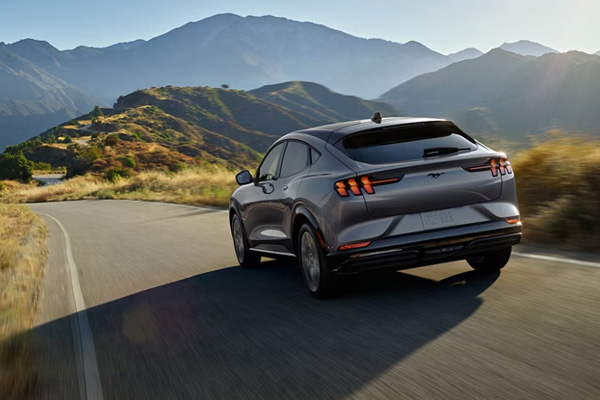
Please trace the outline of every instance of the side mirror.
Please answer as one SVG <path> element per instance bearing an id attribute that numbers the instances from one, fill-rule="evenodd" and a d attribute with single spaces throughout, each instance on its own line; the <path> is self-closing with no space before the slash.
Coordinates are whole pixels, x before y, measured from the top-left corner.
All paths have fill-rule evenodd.
<path id="1" fill-rule="evenodd" d="M 247 170 L 244 170 L 236 175 L 236 180 L 239 185 L 244 185 L 252 182 L 252 177 L 251 173 Z"/>

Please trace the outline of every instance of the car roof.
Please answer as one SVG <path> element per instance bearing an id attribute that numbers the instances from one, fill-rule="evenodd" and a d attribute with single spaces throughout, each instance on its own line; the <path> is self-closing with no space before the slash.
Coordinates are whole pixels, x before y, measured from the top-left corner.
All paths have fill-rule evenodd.
<path id="1" fill-rule="evenodd" d="M 334 143 L 345 136 L 359 132 L 377 129 L 414 124 L 419 124 L 435 122 L 447 122 L 443 119 L 412 117 L 391 117 L 389 118 L 383 118 L 379 123 L 369 119 L 350 121 L 325 125 L 293 132 L 291 133 L 302 133 L 317 137 L 329 143 Z"/>

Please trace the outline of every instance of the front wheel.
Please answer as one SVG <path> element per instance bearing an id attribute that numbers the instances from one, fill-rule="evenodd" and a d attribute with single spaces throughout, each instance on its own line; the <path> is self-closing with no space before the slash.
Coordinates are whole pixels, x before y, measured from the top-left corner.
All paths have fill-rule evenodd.
<path id="1" fill-rule="evenodd" d="M 318 239 L 314 228 L 308 224 L 303 224 L 299 231 L 298 240 L 298 252 L 299 262 L 307 285 L 310 291 L 315 297 L 323 299 L 331 296 L 335 294 L 336 286 L 336 277 L 330 270 L 323 250 L 320 248 Z"/>
<path id="2" fill-rule="evenodd" d="M 466 259 L 470 266 L 477 271 L 496 271 L 501 269 L 507 264 L 509 260 L 511 255 L 512 247 L 508 247 L 502 249 L 479 254 L 471 256 Z"/>
<path id="3" fill-rule="evenodd" d="M 260 261 L 260 255 L 251 251 L 250 251 L 247 238 L 241 221 L 237 214 L 233 216 L 231 223 L 231 227 L 235 251 L 238 262 L 243 267 L 248 268 L 257 265 Z"/>

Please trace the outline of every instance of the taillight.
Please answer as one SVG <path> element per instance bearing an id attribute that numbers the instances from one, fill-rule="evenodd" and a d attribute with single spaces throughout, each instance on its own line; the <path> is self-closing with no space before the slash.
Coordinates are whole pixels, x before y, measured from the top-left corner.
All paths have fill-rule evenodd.
<path id="1" fill-rule="evenodd" d="M 466 171 L 471 172 L 476 172 L 481 171 L 490 170 L 493 177 L 497 177 L 499 173 L 501 175 L 512 174 L 513 172 L 510 161 L 507 158 L 501 157 L 496 159 L 492 159 L 486 163 L 467 167 L 463 167 Z"/>
<path id="2" fill-rule="evenodd" d="M 377 179 L 364 175 L 359 178 L 358 180 L 354 178 L 338 181 L 335 184 L 335 189 L 341 197 L 348 197 L 350 192 L 357 196 L 362 194 L 361 189 L 363 189 L 368 194 L 375 194 L 374 186 L 388 184 L 398 182 L 401 178 L 397 177 L 384 179 Z"/>

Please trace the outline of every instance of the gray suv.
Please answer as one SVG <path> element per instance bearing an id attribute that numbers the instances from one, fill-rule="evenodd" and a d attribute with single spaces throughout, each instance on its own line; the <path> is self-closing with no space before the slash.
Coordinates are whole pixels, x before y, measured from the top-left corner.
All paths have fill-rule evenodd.
<path id="1" fill-rule="evenodd" d="M 505 266 L 511 256 L 511 247 L 521 241 L 521 226 L 513 170 L 505 154 L 494 151 L 463 132 L 452 121 L 421 118 L 382 118 L 377 112 L 371 119 L 340 123 L 292 132 L 278 139 L 269 149 L 254 176 L 248 171 L 242 171 L 235 178 L 241 186 L 233 193 L 230 203 L 230 223 L 236 255 L 242 267 L 258 265 L 261 256 L 277 257 L 286 256 L 298 258 L 308 289 L 320 299 L 335 293 L 337 276 L 379 269 L 404 269 L 464 259 L 476 270 L 497 270 Z"/>

